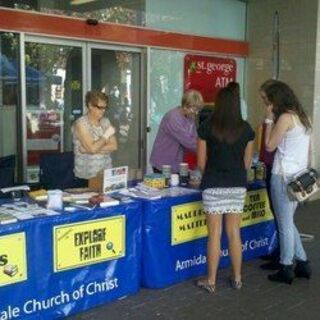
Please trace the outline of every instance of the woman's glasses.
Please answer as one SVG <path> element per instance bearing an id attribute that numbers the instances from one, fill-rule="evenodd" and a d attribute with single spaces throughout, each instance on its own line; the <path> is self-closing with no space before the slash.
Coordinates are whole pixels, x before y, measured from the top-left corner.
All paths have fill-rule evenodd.
<path id="1" fill-rule="evenodd" d="M 194 114 L 198 114 L 201 109 L 201 106 L 191 106 L 188 108 L 191 113 Z"/>
<path id="2" fill-rule="evenodd" d="M 105 111 L 104 112 L 107 110 L 107 106 L 101 106 L 94 104 L 93 105 L 93 106 L 101 111 Z"/>

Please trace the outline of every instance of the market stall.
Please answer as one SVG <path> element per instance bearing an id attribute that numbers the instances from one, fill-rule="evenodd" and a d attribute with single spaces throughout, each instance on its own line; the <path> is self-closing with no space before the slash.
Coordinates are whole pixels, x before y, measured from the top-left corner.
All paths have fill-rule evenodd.
<path id="1" fill-rule="evenodd" d="M 207 270 L 206 258 L 207 230 L 205 216 L 202 210 L 201 193 L 196 192 L 190 194 L 164 198 L 156 200 L 145 200 L 143 204 L 143 223 L 142 286 L 149 288 L 163 288 L 193 277 L 205 274 Z M 241 233 L 243 245 L 243 260 L 249 260 L 270 253 L 276 247 L 276 233 L 274 221 L 270 208 L 267 193 L 265 188 L 257 186 L 252 190 L 248 192 L 244 212 L 242 216 Z M 219 268 L 229 265 L 226 235 L 222 234 L 222 250 Z"/>
<path id="2" fill-rule="evenodd" d="M 18 318 L 29 319 L 49 319 L 62 317 L 72 314 L 136 293 L 140 288 L 141 262 L 141 202 L 133 201 L 125 204 L 102 209 L 86 210 L 27 220 L 0 226 L 0 319 L 14 319 Z"/>

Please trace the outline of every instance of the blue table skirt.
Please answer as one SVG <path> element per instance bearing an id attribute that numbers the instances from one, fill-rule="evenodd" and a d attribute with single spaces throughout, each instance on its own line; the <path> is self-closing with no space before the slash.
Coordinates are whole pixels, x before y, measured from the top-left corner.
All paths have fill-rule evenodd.
<path id="1" fill-rule="evenodd" d="M 96 209 L 92 211 L 81 211 L 74 213 L 67 213 L 56 216 L 34 219 L 3 226 L 0 227 L 0 257 L 1 255 L 1 244 L 8 235 L 16 236 L 25 238 L 26 244 L 26 280 L 0 287 L 0 319 L 50 319 L 64 317 L 138 292 L 140 287 L 141 265 L 141 220 L 142 216 L 141 203 L 137 201 L 129 204 L 102 209 Z M 125 254 L 121 257 L 92 264 L 54 272 L 55 267 L 54 263 L 53 234 L 54 227 L 83 222 L 105 221 L 106 219 L 119 216 L 125 216 L 125 232 L 121 236 L 125 236 Z M 10 263 L 11 252 L 6 248 L 8 263 Z M 19 265 L 18 277 L 22 267 Z M 62 249 L 68 252 L 68 246 Z M 0 266 L 0 273 L 5 266 Z"/>
<path id="2" fill-rule="evenodd" d="M 207 237 L 176 244 L 172 244 L 172 207 L 183 204 L 201 201 L 201 193 L 196 193 L 189 195 L 162 199 L 150 201 L 144 201 L 143 216 L 143 244 L 142 267 L 142 286 L 149 288 L 163 288 L 196 276 L 207 274 L 206 251 Z M 244 260 L 249 260 L 272 252 L 277 244 L 276 230 L 273 219 L 268 221 L 259 223 L 241 228 L 241 234 L 243 245 L 243 256 Z M 226 234 L 222 233 L 222 254 L 219 267 L 225 267 L 230 264 L 228 255 Z"/>

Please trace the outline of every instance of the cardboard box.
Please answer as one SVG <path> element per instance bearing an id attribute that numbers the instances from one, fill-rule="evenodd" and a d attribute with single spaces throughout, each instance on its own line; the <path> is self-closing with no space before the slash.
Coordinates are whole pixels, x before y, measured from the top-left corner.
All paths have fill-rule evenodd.
<path id="1" fill-rule="evenodd" d="M 99 172 L 97 176 L 93 178 L 89 179 L 89 182 L 88 186 L 90 190 L 97 192 L 103 192 L 103 180 L 104 176 L 103 172 Z"/>

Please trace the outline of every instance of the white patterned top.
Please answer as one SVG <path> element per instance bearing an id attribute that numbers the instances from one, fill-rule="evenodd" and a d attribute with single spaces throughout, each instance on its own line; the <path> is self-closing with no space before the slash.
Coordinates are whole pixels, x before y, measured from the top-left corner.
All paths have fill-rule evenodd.
<path id="1" fill-rule="evenodd" d="M 72 129 L 73 133 L 73 141 L 75 160 L 75 165 L 74 172 L 76 177 L 84 179 L 89 179 L 96 176 L 101 170 L 107 169 L 112 167 L 112 161 L 110 153 L 99 153 L 93 154 L 85 153 L 81 152 L 81 143 L 79 139 Z M 100 121 L 100 126 L 95 126 L 90 123 L 87 115 L 84 115 L 76 121 L 76 123 L 81 122 L 88 130 L 92 136 L 95 142 L 96 141 L 101 138 L 106 129 L 111 125 L 109 120 L 106 118 L 102 118 Z"/>

